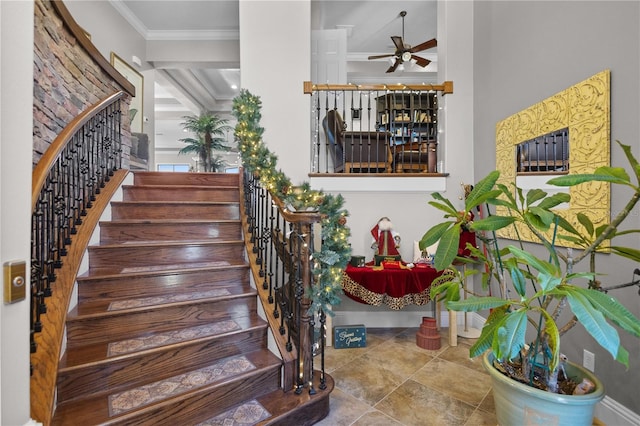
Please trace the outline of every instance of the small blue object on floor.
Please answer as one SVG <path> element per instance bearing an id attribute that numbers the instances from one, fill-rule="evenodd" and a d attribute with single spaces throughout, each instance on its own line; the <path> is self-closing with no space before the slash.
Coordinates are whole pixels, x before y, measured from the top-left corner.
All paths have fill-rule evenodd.
<path id="1" fill-rule="evenodd" d="M 360 324 L 359 325 L 334 326 L 333 334 L 334 338 L 334 349 L 366 347 L 366 329 L 364 325 Z"/>

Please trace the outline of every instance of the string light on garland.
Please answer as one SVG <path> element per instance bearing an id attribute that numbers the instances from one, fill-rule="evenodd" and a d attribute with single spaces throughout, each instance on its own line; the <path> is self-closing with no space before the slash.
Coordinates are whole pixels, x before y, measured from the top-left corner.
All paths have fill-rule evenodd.
<path id="1" fill-rule="evenodd" d="M 262 103 L 259 97 L 252 94 L 243 88 L 233 102 L 233 113 L 238 122 L 234 134 L 238 144 L 243 166 L 251 173 L 259 173 L 261 183 L 290 208 L 302 211 L 316 210 L 321 216 L 321 234 L 322 242 L 320 251 L 314 252 L 312 256 L 312 272 L 315 277 L 315 282 L 311 287 L 307 296 L 312 303 L 309 311 L 314 312 L 321 307 L 329 315 L 334 316 L 330 306 L 339 304 L 341 300 L 343 272 L 351 256 L 351 250 L 348 240 L 350 236 L 350 229 L 346 226 L 348 213 L 343 207 L 345 201 L 341 195 L 336 196 L 312 189 L 307 181 L 298 186 L 293 186 L 289 178 L 280 170 L 276 169 L 277 157 L 269 151 L 262 140 L 264 130 L 260 125 Z"/>

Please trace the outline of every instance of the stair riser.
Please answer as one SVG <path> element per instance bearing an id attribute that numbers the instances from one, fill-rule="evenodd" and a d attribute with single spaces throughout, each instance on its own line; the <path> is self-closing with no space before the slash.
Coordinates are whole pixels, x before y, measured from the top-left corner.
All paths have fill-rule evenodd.
<path id="1" fill-rule="evenodd" d="M 221 202 L 239 202 L 239 191 L 237 187 L 219 188 L 213 187 L 209 188 L 205 187 L 190 187 L 180 186 L 176 187 L 168 186 L 146 186 L 125 186 L 123 189 L 123 201 L 198 201 Z"/>
<path id="2" fill-rule="evenodd" d="M 84 345 L 117 340 L 122 340 L 136 336 L 145 331 L 164 332 L 192 326 L 207 324 L 212 322 L 248 316 L 250 312 L 257 310 L 255 294 L 236 298 L 179 305 L 158 305 L 149 309 L 132 312 L 113 311 L 98 317 L 82 318 L 70 318 L 67 322 L 67 343 L 69 347 L 80 344 Z"/>
<path id="3" fill-rule="evenodd" d="M 238 174 L 222 173 L 168 173 L 148 172 L 134 172 L 134 185 L 184 185 L 207 186 L 238 186 L 240 179 Z"/>
<path id="4" fill-rule="evenodd" d="M 195 271 L 195 272 L 137 276 L 114 276 L 107 278 L 84 279 L 78 280 L 79 298 L 80 302 L 91 300 L 95 298 L 106 299 L 128 299 L 140 297 L 150 297 L 174 294 L 178 291 L 187 293 L 205 291 L 222 287 L 248 289 L 249 271 L 248 267 L 233 267 L 228 269 Z"/>
<path id="5" fill-rule="evenodd" d="M 89 247 L 89 270 L 105 270 L 122 271 L 128 268 L 139 268 L 163 265 L 175 265 L 195 263 L 214 262 L 220 262 L 219 265 L 228 264 L 237 264 L 238 260 L 243 258 L 244 248 L 242 242 L 237 243 L 213 244 L 201 244 L 132 246 L 125 245 L 119 246 L 105 246 Z"/>
<path id="6" fill-rule="evenodd" d="M 166 241 L 207 240 L 211 239 L 230 240 L 237 240 L 241 239 L 241 226 L 240 222 L 203 222 L 185 223 L 177 224 L 168 222 L 152 223 L 127 223 L 109 222 L 100 224 L 100 241 L 104 244 L 129 241 Z"/>
<path id="7" fill-rule="evenodd" d="M 140 425 L 169 426 L 197 424 L 224 412 L 242 401 L 252 400 L 261 395 L 278 389 L 279 379 L 278 369 L 272 369 L 240 379 L 234 380 L 223 385 L 199 392 L 179 400 L 172 400 L 160 406 L 152 406 L 145 410 L 141 410 L 108 422 L 102 423 L 104 425 L 119 425 L 128 426 L 133 424 Z"/>
<path id="8" fill-rule="evenodd" d="M 101 394 L 108 388 L 110 393 L 115 393 L 126 387 L 137 387 L 147 383 L 152 376 L 156 380 L 161 380 L 204 367 L 224 358 L 251 352 L 261 347 L 266 348 L 267 343 L 266 334 L 266 325 L 258 328 L 236 332 L 231 334 L 193 341 L 186 345 L 164 347 L 145 355 L 133 354 L 127 358 L 105 364 L 96 365 L 92 364 L 83 368 L 60 371 L 58 377 L 58 401 L 62 402 L 91 394 Z"/>
<path id="9" fill-rule="evenodd" d="M 175 219 L 230 220 L 239 220 L 239 205 L 236 203 L 219 203 L 221 204 L 209 203 L 196 204 L 190 203 L 164 203 L 160 204 L 150 203 L 124 202 L 111 202 L 112 212 L 112 220 L 137 219 Z"/>

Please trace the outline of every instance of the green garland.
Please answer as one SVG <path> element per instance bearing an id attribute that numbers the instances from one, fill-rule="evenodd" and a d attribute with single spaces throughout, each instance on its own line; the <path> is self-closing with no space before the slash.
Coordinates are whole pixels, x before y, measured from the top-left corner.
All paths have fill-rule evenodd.
<path id="1" fill-rule="evenodd" d="M 313 272 L 316 278 L 307 296 L 312 302 L 311 313 L 321 308 L 329 315 L 333 315 L 330 306 L 339 304 L 341 300 L 343 272 L 351 256 L 351 249 L 349 244 L 350 230 L 346 225 L 348 214 L 343 208 L 344 200 L 341 195 L 335 196 L 311 189 L 309 183 L 305 182 L 294 189 L 289 178 L 280 170 L 276 169 L 277 157 L 269 151 L 262 140 L 264 130 L 260 125 L 262 101 L 244 88 L 233 101 L 233 113 L 237 120 L 235 131 L 235 137 L 238 143 L 243 165 L 247 170 L 260 176 L 260 183 L 286 204 L 300 210 L 310 208 L 319 212 L 321 216 L 322 238 L 321 250 L 313 253 Z"/>

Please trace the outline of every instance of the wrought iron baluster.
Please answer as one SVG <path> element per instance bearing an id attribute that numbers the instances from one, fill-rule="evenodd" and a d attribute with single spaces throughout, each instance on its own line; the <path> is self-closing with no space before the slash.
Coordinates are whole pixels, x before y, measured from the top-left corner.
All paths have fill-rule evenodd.
<path id="1" fill-rule="evenodd" d="M 274 200 L 269 196 L 269 227 L 266 231 L 268 234 L 269 247 L 268 276 L 268 291 L 269 289 L 268 298 L 268 302 L 273 305 L 274 301 L 274 292 L 273 285 L 274 269 L 277 268 L 278 259 L 274 257 L 274 246 L 276 243 L 274 240 L 274 225 L 275 219 L 274 210 L 276 210 Z"/>
<path id="2" fill-rule="evenodd" d="M 32 212 L 31 236 L 30 337 L 30 350 L 35 353 L 37 349 L 35 334 L 41 332 L 43 327 L 42 315 L 47 313 L 46 297 L 51 297 L 57 277 L 55 270 L 63 266 L 63 257 L 67 255 L 67 248 L 72 242 L 72 235 L 77 234 L 77 227 L 83 223 L 82 219 L 98 192 L 110 160 L 115 172 L 121 165 L 121 158 L 117 151 L 109 155 L 104 149 L 120 149 L 121 139 L 120 125 L 121 121 L 120 102 L 116 101 L 104 107 L 92 117 L 87 117 L 84 125 L 74 129 L 74 133 L 65 141 L 58 141 L 59 153 L 43 174 L 43 182 Z M 101 130 L 97 133 L 91 129 L 97 122 Z M 119 144 L 114 146 L 113 140 Z"/>
<path id="3" fill-rule="evenodd" d="M 326 336 L 326 315 L 323 309 L 321 308 L 319 309 L 320 325 L 320 352 L 321 360 L 320 379 L 320 383 L 319 388 L 324 391 L 327 387 L 326 383 L 325 370 L 325 358 Z"/>

